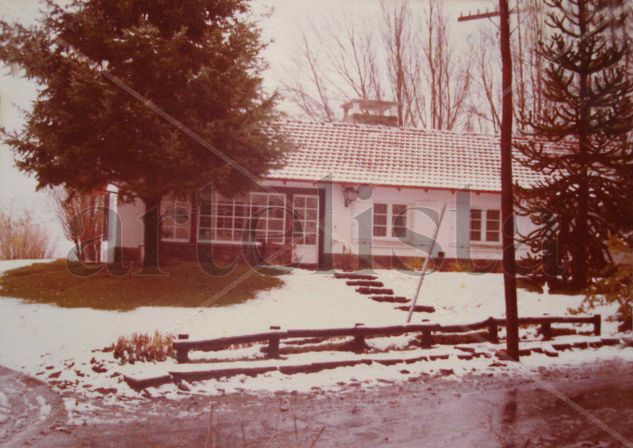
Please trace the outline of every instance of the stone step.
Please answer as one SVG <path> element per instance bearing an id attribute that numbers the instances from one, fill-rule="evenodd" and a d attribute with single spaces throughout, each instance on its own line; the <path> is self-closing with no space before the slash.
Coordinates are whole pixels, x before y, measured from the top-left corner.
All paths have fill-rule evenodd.
<path id="1" fill-rule="evenodd" d="M 381 296 L 371 296 L 370 299 L 377 302 L 398 303 L 405 303 L 409 302 L 409 299 L 405 297 L 401 296 L 385 295 Z"/>
<path id="2" fill-rule="evenodd" d="M 379 281 L 361 280 L 350 280 L 345 283 L 349 286 L 354 286 L 375 287 L 383 287 L 384 285 L 383 283 Z"/>
<path id="3" fill-rule="evenodd" d="M 435 312 L 435 308 L 433 306 L 419 305 L 415 305 L 413 311 L 416 312 L 420 312 L 431 313 Z M 404 311 L 409 311 L 410 307 L 411 306 L 398 306 L 397 309 Z"/>
<path id="4" fill-rule="evenodd" d="M 357 292 L 364 295 L 373 295 L 371 294 L 380 295 L 393 295 L 393 291 L 392 289 L 382 288 L 360 287 L 356 289 L 356 293 Z"/>
<path id="5" fill-rule="evenodd" d="M 346 273 L 336 273 L 335 272 L 334 277 L 338 279 L 362 280 L 376 280 L 378 276 L 368 274 Z"/>

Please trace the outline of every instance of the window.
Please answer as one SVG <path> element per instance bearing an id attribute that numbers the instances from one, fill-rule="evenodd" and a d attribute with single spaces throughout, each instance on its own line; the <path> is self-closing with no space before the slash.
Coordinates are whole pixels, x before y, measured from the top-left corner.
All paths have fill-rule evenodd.
<path id="1" fill-rule="evenodd" d="M 388 206 L 385 204 L 375 204 L 373 212 L 373 235 L 377 237 L 387 237 L 388 210 Z"/>
<path id="2" fill-rule="evenodd" d="M 293 243 L 305 245 L 313 245 L 317 244 L 318 234 L 318 214 L 319 208 L 317 196 L 305 195 L 294 195 L 293 200 Z"/>
<path id="3" fill-rule="evenodd" d="M 382 237 L 405 238 L 407 229 L 407 206 L 403 204 L 384 204 L 376 203 L 373 209 L 373 237 Z"/>
<path id="4" fill-rule="evenodd" d="M 501 222 L 499 210 L 491 210 L 471 209 L 470 214 L 470 241 L 500 242 L 500 226 Z"/>
<path id="5" fill-rule="evenodd" d="M 285 205 L 285 194 L 256 193 L 231 199 L 216 195 L 213 200 L 209 192 L 201 194 L 199 214 L 199 241 L 242 241 L 250 237 L 248 232 L 254 223 L 255 227 L 252 236 L 255 240 L 276 243 L 283 243 L 284 239 Z"/>
<path id="6" fill-rule="evenodd" d="M 188 242 L 190 238 L 190 219 L 191 205 L 189 200 L 185 198 L 179 198 L 173 195 L 170 195 L 162 199 L 161 206 L 162 219 L 161 228 L 161 239 L 169 241 L 179 241 Z"/>
<path id="7" fill-rule="evenodd" d="M 251 193 L 251 214 L 252 224 L 255 225 L 255 241 L 264 241 L 268 243 L 276 243 L 280 244 L 284 242 L 285 204 L 285 194 Z"/>

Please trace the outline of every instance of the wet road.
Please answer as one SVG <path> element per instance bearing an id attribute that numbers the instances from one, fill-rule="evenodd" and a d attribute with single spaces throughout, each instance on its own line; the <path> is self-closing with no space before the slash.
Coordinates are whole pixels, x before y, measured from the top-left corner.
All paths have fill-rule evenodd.
<path id="1" fill-rule="evenodd" d="M 633 364 L 617 361 L 603 362 L 570 369 L 544 369 L 534 376 L 508 377 L 471 376 L 456 382 L 448 378 L 421 377 L 412 382 L 371 388 L 358 384 L 346 385 L 337 393 L 319 391 L 309 394 L 283 394 L 263 396 L 231 395 L 213 398 L 188 396 L 178 403 L 158 398 L 149 399 L 134 411 L 120 411 L 110 417 L 127 419 L 126 423 L 77 426 L 69 434 L 49 433 L 31 441 L 34 446 L 218 447 L 504 447 L 633 447 L 633 376 Z"/>
<path id="2" fill-rule="evenodd" d="M 0 366 L 0 447 L 22 447 L 32 438 L 39 436 L 40 432 L 54 426 L 59 423 L 65 421 L 66 416 L 61 399 L 49 389 L 47 385 L 36 379 Z"/>

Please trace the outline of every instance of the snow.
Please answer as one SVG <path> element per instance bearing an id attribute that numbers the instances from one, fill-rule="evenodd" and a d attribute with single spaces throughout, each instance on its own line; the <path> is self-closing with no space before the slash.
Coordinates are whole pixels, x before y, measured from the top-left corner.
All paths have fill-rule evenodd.
<path id="1" fill-rule="evenodd" d="M 359 323 L 379 326 L 405 323 L 407 313 L 397 309 L 395 304 L 373 302 L 328 273 L 295 269 L 281 276 L 285 283 L 281 288 L 259 293 L 257 297 L 244 303 L 215 308 L 144 307 L 124 312 L 96 310 L 87 308 L 62 308 L 50 305 L 29 303 L 15 298 L 0 297 L 0 364 L 46 380 L 62 393 L 72 422 L 81 422 L 84 415 L 94 413 L 93 397 L 102 406 L 138 399 L 139 395 L 123 382 L 122 374 L 139 378 L 165 375 L 169 371 L 187 371 L 226 367 L 272 365 L 270 359 L 247 360 L 261 355 L 258 346 L 207 353 L 191 352 L 191 359 L 199 359 L 195 364 L 179 365 L 173 359 L 160 363 L 139 363 L 121 366 L 103 348 L 115 342 L 119 336 L 140 332 L 189 333 L 192 340 L 265 331 L 272 325 L 279 325 L 284 329 L 346 327 Z M 553 358 L 537 353 L 524 357 L 520 365 L 490 366 L 495 361 L 494 352 L 501 347 L 488 344 L 469 344 L 476 350 L 487 355 L 469 360 L 458 359 L 459 350 L 449 346 L 425 350 L 406 348 L 412 336 L 368 339 L 368 344 L 377 349 L 391 349 L 386 353 L 368 353 L 360 355 L 337 351 L 312 352 L 289 355 L 287 360 L 278 360 L 277 365 L 296 365 L 316 362 L 367 359 L 413 358 L 438 353 L 449 354 L 448 359 L 384 365 L 377 363 L 338 368 L 315 373 L 286 375 L 276 371 L 253 377 L 242 376 L 192 383 L 191 393 L 216 394 L 245 391 L 265 392 L 337 388 L 352 384 L 375 385 L 386 382 L 404 381 L 424 375 L 441 375 L 452 369 L 451 377 L 459 377 L 475 371 L 496 374 L 514 369 L 530 370 L 545 366 L 570 365 L 615 357 L 633 360 L 633 349 L 614 347 L 560 352 L 559 357 Z M 419 303 L 436 306 L 436 313 L 415 313 L 413 323 L 426 319 L 433 324 L 466 324 L 504 315 L 503 282 L 501 274 L 433 273 L 425 278 Z M 583 297 L 548 295 L 519 290 L 519 311 L 522 316 L 566 315 L 568 308 L 578 307 Z M 398 295 L 413 296 L 419 277 L 407 272 L 380 270 L 375 274 Z M 617 325 L 605 319 L 616 312 L 614 307 L 595 310 L 603 315 L 603 335 L 615 334 Z M 182 397 L 183 392 L 170 383 L 152 391 L 170 398 Z M 0 261 L 0 272 L 32 263 L 32 261 Z M 525 333 L 524 349 L 544 343 L 535 339 L 533 330 Z M 586 336 L 556 337 L 555 342 L 588 341 Z M 105 365 L 107 371 L 99 374 L 92 369 L 95 362 Z M 209 357 L 222 360 L 208 364 Z"/>
<path id="2" fill-rule="evenodd" d="M 46 419 L 49 415 L 51 411 L 51 405 L 46 401 L 44 397 L 43 397 L 39 395 L 35 398 L 39 406 L 39 418 L 41 421 L 46 420 Z"/>

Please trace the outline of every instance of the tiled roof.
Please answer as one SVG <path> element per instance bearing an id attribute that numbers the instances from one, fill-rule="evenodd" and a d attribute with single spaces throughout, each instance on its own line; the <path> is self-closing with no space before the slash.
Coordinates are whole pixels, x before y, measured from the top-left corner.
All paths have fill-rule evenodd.
<path id="1" fill-rule="evenodd" d="M 336 122 L 322 123 L 317 122 L 283 121 L 282 127 L 295 149 L 289 152 L 286 166 L 270 173 L 268 178 L 277 179 L 316 181 L 330 177 L 333 182 L 379 185 L 421 187 L 455 189 L 468 188 L 479 191 L 500 191 L 500 156 L 498 136 L 455 132 L 366 125 Z M 522 184 L 527 184 L 536 179 L 536 174 L 514 163 L 514 178 Z"/>

